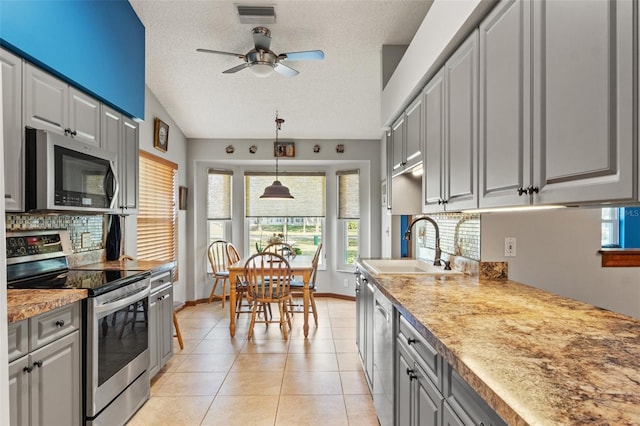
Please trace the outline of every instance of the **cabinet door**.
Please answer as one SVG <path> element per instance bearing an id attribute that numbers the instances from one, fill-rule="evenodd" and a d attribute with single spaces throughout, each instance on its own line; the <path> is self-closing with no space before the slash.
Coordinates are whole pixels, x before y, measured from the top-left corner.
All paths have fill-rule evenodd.
<path id="1" fill-rule="evenodd" d="M 405 136 L 405 117 L 403 114 L 392 126 L 392 174 L 394 175 L 402 171 L 406 162 L 404 152 Z"/>
<path id="2" fill-rule="evenodd" d="M 161 324 L 158 311 L 159 310 L 158 299 L 157 295 L 150 295 L 148 305 L 148 320 L 151 328 L 149 334 L 149 346 L 150 362 L 148 370 L 149 371 L 149 375 L 152 379 L 157 374 L 160 368 L 159 363 L 159 339 L 158 337 L 160 333 Z"/>
<path id="3" fill-rule="evenodd" d="M 160 306 L 159 310 L 161 326 L 160 328 L 161 336 L 159 337 L 160 341 L 160 367 L 164 366 L 169 359 L 173 356 L 173 290 L 174 289 L 170 288 L 163 293 L 159 302 Z"/>
<path id="4" fill-rule="evenodd" d="M 68 126 L 73 131 L 72 135 L 74 139 L 96 146 L 100 147 L 100 124 L 101 118 L 100 103 L 95 99 L 72 87 L 69 87 L 69 121 Z"/>
<path id="5" fill-rule="evenodd" d="M 444 402 L 443 407 L 442 426 L 465 426 L 465 424 L 456 414 L 453 410 L 448 403 Z"/>
<path id="6" fill-rule="evenodd" d="M 636 183 L 633 176 L 637 160 L 634 153 L 633 126 L 634 51 L 633 16 L 634 1 L 587 1 L 573 2 L 551 1 L 534 1 L 533 8 L 534 57 L 533 62 L 533 109 L 534 181 L 540 192 L 534 196 L 534 202 L 540 203 L 608 201 L 621 201 L 634 199 L 636 195 Z"/>
<path id="7" fill-rule="evenodd" d="M 405 168 L 409 168 L 423 161 L 421 155 L 422 153 L 423 135 L 422 124 L 422 95 L 415 99 L 405 112 Z"/>
<path id="8" fill-rule="evenodd" d="M 479 204 L 480 208 L 508 206 L 528 205 L 530 197 L 517 189 L 529 187 L 531 180 L 531 146 L 530 125 L 531 99 L 530 92 L 531 82 L 530 15 L 531 3 L 527 0 L 507 0 L 500 3 L 480 25 L 480 51 L 479 164 Z"/>
<path id="9" fill-rule="evenodd" d="M 446 111 L 447 117 L 445 162 L 446 206 L 447 210 L 473 209 L 478 207 L 477 186 L 477 129 L 478 55 L 478 31 L 476 30 L 454 53 L 445 65 L 446 105 Z"/>
<path id="10" fill-rule="evenodd" d="M 414 399 L 416 404 L 414 412 L 415 418 L 414 424 L 418 426 L 435 426 L 441 424 L 441 407 L 443 402 L 443 398 L 431 380 L 422 371 L 416 364 L 415 368 L 418 376 L 415 380 L 415 394 Z"/>
<path id="11" fill-rule="evenodd" d="M 2 66 L 2 79 L 1 83 L 2 99 L 4 158 L 4 172 L 5 180 L 4 189 L 5 211 L 24 211 L 23 183 L 24 177 L 24 160 L 22 114 L 22 59 L 5 50 L 0 49 L 0 66 Z"/>
<path id="12" fill-rule="evenodd" d="M 127 117 L 123 117 L 123 135 L 122 144 L 118 153 L 118 160 L 121 165 L 120 180 L 120 184 L 121 194 L 120 199 L 125 210 L 125 213 L 132 214 L 137 213 L 138 204 L 139 174 L 139 128 L 137 123 Z"/>
<path id="13" fill-rule="evenodd" d="M 41 70 L 28 63 L 25 66 L 25 79 L 24 83 L 25 89 L 25 96 L 24 103 L 25 115 L 24 119 L 25 125 L 30 127 L 52 131 L 57 133 L 64 134 L 68 121 L 68 85 L 60 80 Z"/>
<path id="14" fill-rule="evenodd" d="M 9 404 L 10 426 L 30 425 L 29 412 L 30 405 L 29 402 L 29 386 L 30 374 L 26 369 L 30 368 L 29 358 L 27 355 L 10 363 L 9 364 L 9 381 L 8 385 L 9 397 Z"/>
<path id="15" fill-rule="evenodd" d="M 120 141 L 122 138 L 122 114 L 111 108 L 103 104 L 101 107 L 101 136 L 100 138 L 103 150 L 118 154 L 119 150 Z M 119 174 L 119 162 L 116 165 L 116 173 Z"/>
<path id="16" fill-rule="evenodd" d="M 424 131 L 423 180 L 422 184 L 423 190 L 423 213 L 443 211 L 444 207 L 443 186 L 442 178 L 443 170 L 444 116 L 445 89 L 444 84 L 444 71 L 440 70 L 430 81 L 423 91 L 424 125 Z"/>
<path id="17" fill-rule="evenodd" d="M 404 346 L 400 338 L 396 339 L 396 371 L 395 378 L 396 384 L 395 393 L 397 426 L 406 426 L 411 425 L 411 417 L 412 402 L 411 393 L 412 381 L 410 377 L 410 372 L 413 368 L 413 363 Z"/>
<path id="18" fill-rule="evenodd" d="M 76 331 L 64 337 L 31 353 L 31 362 L 34 367 L 31 373 L 31 425 L 79 425 L 81 420 L 80 366 L 79 331 Z"/>

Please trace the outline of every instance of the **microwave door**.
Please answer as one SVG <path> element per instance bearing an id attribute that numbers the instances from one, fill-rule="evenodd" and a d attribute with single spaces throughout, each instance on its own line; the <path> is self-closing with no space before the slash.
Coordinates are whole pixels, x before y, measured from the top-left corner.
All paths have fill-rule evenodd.
<path id="1" fill-rule="evenodd" d="M 110 208 L 115 210 L 118 195 L 119 191 L 119 182 L 115 174 L 115 165 L 112 160 L 110 163 L 109 169 L 105 177 L 105 181 L 104 186 L 106 190 L 106 194 L 110 202 Z"/>

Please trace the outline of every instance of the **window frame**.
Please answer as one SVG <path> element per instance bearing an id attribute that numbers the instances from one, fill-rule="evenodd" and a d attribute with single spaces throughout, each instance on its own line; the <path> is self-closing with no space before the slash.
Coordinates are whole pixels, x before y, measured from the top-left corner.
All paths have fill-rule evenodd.
<path id="1" fill-rule="evenodd" d="M 349 170 L 342 170 L 336 171 L 336 221 L 337 225 L 336 240 L 336 255 L 337 253 L 336 263 L 337 271 L 342 272 L 355 272 L 355 261 L 360 255 L 361 243 L 361 224 L 359 199 L 360 187 L 360 173 L 359 169 L 351 169 Z M 356 209 L 344 208 L 341 204 L 341 199 L 348 199 L 348 196 L 342 194 L 341 187 L 341 176 L 350 176 L 352 175 L 357 176 L 358 194 L 358 205 Z M 358 225 L 357 239 L 358 243 L 358 253 L 353 263 L 347 263 L 349 248 L 349 224 L 356 221 Z M 343 214 L 347 216 L 342 217 Z"/>

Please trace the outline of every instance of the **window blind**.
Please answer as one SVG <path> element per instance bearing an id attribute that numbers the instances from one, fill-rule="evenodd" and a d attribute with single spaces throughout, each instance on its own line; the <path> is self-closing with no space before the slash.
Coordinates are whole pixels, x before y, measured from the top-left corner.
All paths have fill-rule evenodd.
<path id="1" fill-rule="evenodd" d="M 139 212 L 137 218 L 137 258 L 145 260 L 163 260 L 176 261 L 176 251 L 177 242 L 176 230 L 177 210 L 176 206 L 177 182 L 177 164 L 166 160 L 141 150 L 139 166 Z"/>
<path id="2" fill-rule="evenodd" d="M 226 170 L 219 170 L 209 169 L 208 174 L 208 214 L 207 218 L 210 220 L 231 220 L 231 179 L 234 172 Z"/>
<path id="3" fill-rule="evenodd" d="M 359 170 L 349 170 L 347 171 L 340 171 L 336 172 L 338 185 L 338 219 L 359 219 L 360 207 L 359 209 L 360 203 L 359 194 L 360 190 L 359 185 Z"/>
<path id="4" fill-rule="evenodd" d="M 275 179 L 275 173 L 261 173 L 245 172 L 245 217 L 325 217 L 326 179 L 324 172 L 291 172 L 279 173 L 278 178 L 282 184 L 288 187 L 294 199 L 281 200 L 275 199 L 260 199 L 266 187 L 272 184 Z"/>

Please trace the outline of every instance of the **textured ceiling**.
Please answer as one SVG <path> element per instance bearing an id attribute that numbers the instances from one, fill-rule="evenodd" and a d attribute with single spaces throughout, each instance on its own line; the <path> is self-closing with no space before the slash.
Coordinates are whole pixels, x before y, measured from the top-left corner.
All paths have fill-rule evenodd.
<path id="1" fill-rule="evenodd" d="M 300 72 L 296 77 L 286 78 L 276 73 L 266 78 L 256 77 L 248 68 L 234 74 L 221 74 L 225 70 L 242 63 L 239 58 L 195 52 L 199 48 L 246 54 L 253 46 L 252 24 L 240 24 L 234 1 L 183 1 L 129 0 L 146 29 L 146 84 L 188 138 L 267 138 L 275 136 L 275 111 L 286 120 L 279 135 L 288 139 L 379 139 L 381 135 L 380 110 L 381 76 L 381 48 L 383 44 L 409 44 L 429 8 L 431 1 L 369 1 L 365 0 L 335 1 L 288 1 L 273 3 L 262 0 L 239 3 L 246 5 L 275 5 L 276 24 L 266 25 L 272 32 L 271 50 L 278 53 L 320 49 L 326 54 L 323 61 L 291 61 L 286 63 Z"/>

